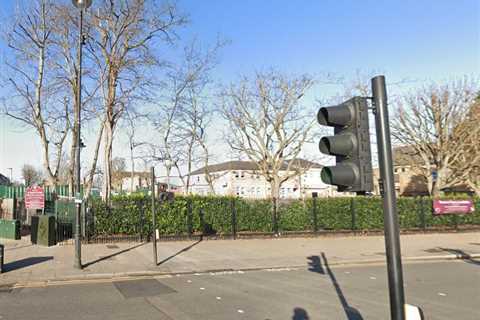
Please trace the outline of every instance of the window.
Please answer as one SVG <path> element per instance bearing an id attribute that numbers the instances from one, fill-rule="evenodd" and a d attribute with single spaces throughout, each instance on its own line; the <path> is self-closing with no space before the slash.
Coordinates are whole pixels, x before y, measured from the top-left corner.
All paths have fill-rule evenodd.
<path id="1" fill-rule="evenodd" d="M 200 182 L 200 176 L 197 176 L 197 182 Z"/>
<path id="2" fill-rule="evenodd" d="M 240 195 L 240 187 L 237 186 L 236 189 L 236 195 Z"/>
<path id="3" fill-rule="evenodd" d="M 243 170 L 240 174 L 240 177 L 243 178 L 244 178 L 244 174 Z"/>
<path id="4" fill-rule="evenodd" d="M 238 172 L 234 171 L 233 173 L 235 177 L 235 178 L 239 178 L 239 176 Z"/>

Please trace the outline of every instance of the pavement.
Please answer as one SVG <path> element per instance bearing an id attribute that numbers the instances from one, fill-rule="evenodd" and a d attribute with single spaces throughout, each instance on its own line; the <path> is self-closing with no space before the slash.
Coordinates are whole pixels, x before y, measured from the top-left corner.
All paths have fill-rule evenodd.
<path id="1" fill-rule="evenodd" d="M 331 258 L 324 254 L 308 259 L 309 268 L 285 268 L 281 270 L 264 270 L 244 272 L 217 272 L 198 274 L 166 275 L 127 280 L 119 279 L 111 281 L 95 282 L 90 281 L 79 284 L 61 284 L 0 290 L 0 320 L 21 320 L 33 318 L 37 320 L 61 320 L 68 319 L 91 320 L 95 319 L 108 320 L 150 319 L 165 320 L 197 320 L 290 319 L 294 320 L 335 319 L 359 320 L 364 319 L 389 319 L 389 307 L 386 268 L 380 265 L 330 265 Z M 421 307 L 426 319 L 447 320 L 453 319 L 472 320 L 480 319 L 478 306 L 480 294 L 480 262 L 467 260 L 448 260 L 431 262 L 405 262 L 404 267 L 404 283 L 407 303 Z"/>
<path id="2" fill-rule="evenodd" d="M 134 243 L 90 244 L 82 246 L 82 270 L 73 268 L 74 245 L 59 245 L 51 247 L 32 245 L 27 237 L 17 241 L 9 240 L 0 240 L 5 246 L 5 258 L 4 273 L 0 275 L 0 286 L 20 287 L 41 285 L 54 282 L 111 279 L 146 276 L 205 273 L 219 271 L 238 271 L 291 268 L 308 268 L 309 257 L 328 256 L 330 265 L 385 263 L 384 236 L 331 236 L 329 237 L 231 240 L 178 241 L 158 242 L 158 266 L 153 265 L 152 243 Z M 457 259 L 473 260 L 480 257 L 480 232 L 462 233 L 401 235 L 401 244 L 403 261 L 427 261 Z"/>

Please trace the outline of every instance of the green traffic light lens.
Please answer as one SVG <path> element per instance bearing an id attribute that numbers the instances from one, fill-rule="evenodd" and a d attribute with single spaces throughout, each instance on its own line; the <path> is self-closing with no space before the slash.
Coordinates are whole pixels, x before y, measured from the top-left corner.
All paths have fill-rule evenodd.
<path id="1" fill-rule="evenodd" d="M 321 172 L 321 178 L 324 183 L 328 184 L 332 184 L 332 174 L 331 170 L 327 167 L 324 167 Z"/>

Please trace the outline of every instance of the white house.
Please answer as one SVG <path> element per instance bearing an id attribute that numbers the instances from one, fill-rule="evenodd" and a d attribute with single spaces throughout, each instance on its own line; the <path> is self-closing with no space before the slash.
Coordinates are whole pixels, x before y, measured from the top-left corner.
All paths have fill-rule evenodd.
<path id="1" fill-rule="evenodd" d="M 229 161 L 201 168 L 191 173 L 191 192 L 195 194 L 206 195 L 212 193 L 205 177 L 207 172 L 214 178 L 213 187 L 216 195 L 235 195 L 247 198 L 266 198 L 270 196 L 270 185 L 258 171 L 258 167 L 255 162 L 247 161 Z M 301 159 L 295 160 L 304 168 L 309 168 L 304 174 L 294 177 L 283 183 L 280 189 L 280 198 L 286 199 L 290 198 L 311 197 L 313 192 L 317 193 L 319 197 L 335 196 L 336 192 L 334 187 L 325 184 L 321 181 L 320 174 L 322 166 L 316 163 Z"/>

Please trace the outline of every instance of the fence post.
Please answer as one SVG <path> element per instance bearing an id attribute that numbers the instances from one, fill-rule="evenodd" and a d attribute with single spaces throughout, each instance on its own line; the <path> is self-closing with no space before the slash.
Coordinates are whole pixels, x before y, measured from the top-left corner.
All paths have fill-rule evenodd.
<path id="1" fill-rule="evenodd" d="M 420 211 L 421 217 L 421 227 L 423 231 L 426 231 L 426 221 L 425 210 L 424 199 L 423 195 L 420 199 L 420 203 L 421 207 Z"/>
<path id="2" fill-rule="evenodd" d="M 231 213 L 232 231 L 232 235 L 234 240 L 236 240 L 237 227 L 236 216 L 235 199 L 234 197 L 231 202 Z"/>
<path id="3" fill-rule="evenodd" d="M 144 225 L 145 207 L 145 201 L 143 198 L 141 203 L 140 218 L 140 242 L 143 242 L 144 229 Z"/>
<path id="4" fill-rule="evenodd" d="M 453 222 L 455 231 L 458 231 L 458 214 L 453 214 Z"/>
<path id="5" fill-rule="evenodd" d="M 350 205 L 351 213 L 351 230 L 354 231 L 356 230 L 356 211 L 355 200 L 352 196 Z"/>
<path id="6" fill-rule="evenodd" d="M 187 226 L 188 234 L 189 238 L 191 238 L 193 233 L 192 216 L 192 202 L 190 198 L 187 202 Z"/>
<path id="7" fill-rule="evenodd" d="M 318 233 L 318 224 L 317 207 L 317 198 L 318 194 L 315 192 L 312 193 L 313 204 L 312 208 L 313 212 L 313 222 L 314 232 L 315 234 Z"/>
<path id="8" fill-rule="evenodd" d="M 202 239 L 203 237 L 204 235 L 205 237 L 205 226 L 204 215 L 204 211 L 203 207 L 200 207 L 199 212 L 200 224 L 202 235 Z"/>
<path id="9" fill-rule="evenodd" d="M 152 165 L 151 170 L 151 197 L 152 215 L 153 233 L 152 237 L 153 241 L 153 260 L 155 268 L 158 264 L 157 249 L 156 226 L 156 220 L 155 199 L 155 175 L 154 168 Z"/>

